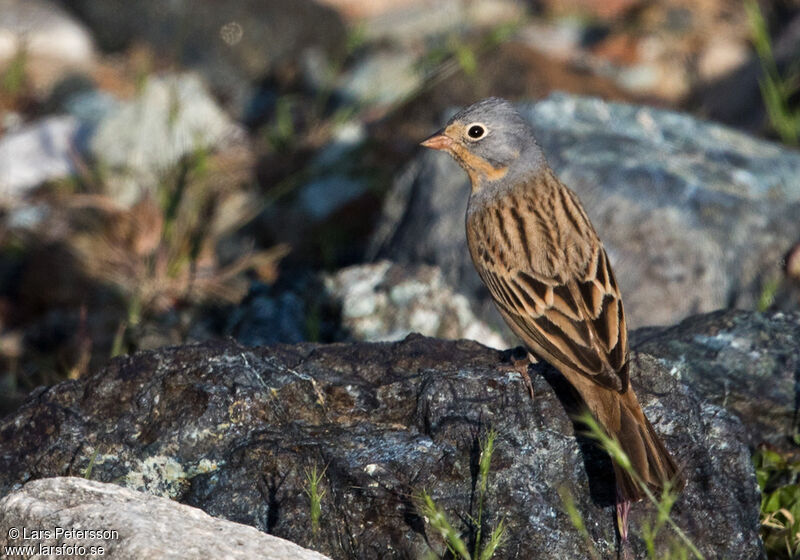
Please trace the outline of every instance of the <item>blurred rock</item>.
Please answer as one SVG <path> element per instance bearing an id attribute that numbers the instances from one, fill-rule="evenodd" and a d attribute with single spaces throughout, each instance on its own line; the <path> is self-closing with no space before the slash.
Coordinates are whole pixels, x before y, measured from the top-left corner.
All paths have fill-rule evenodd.
<path id="1" fill-rule="evenodd" d="M 568 18 L 549 21 L 534 20 L 525 25 L 517 34 L 518 40 L 529 47 L 558 59 L 564 59 L 569 57 L 581 47 L 586 29 L 584 24 L 577 20 Z"/>
<path id="2" fill-rule="evenodd" d="M 389 341 L 400 340 L 412 333 L 447 339 L 471 339 L 493 348 L 502 349 L 508 348 L 508 343 L 473 314 L 469 302 L 463 295 L 454 293 L 446 284 L 439 268 L 424 265 L 403 267 L 385 261 L 371 265 L 360 265 L 349 267 L 325 277 L 325 285 L 329 295 L 341 308 L 341 326 L 348 340 L 371 341 Z"/>
<path id="3" fill-rule="evenodd" d="M 75 117 L 91 129 L 103 118 L 119 109 L 120 103 L 115 95 L 101 88 L 92 77 L 82 74 L 70 74 L 59 81 L 53 88 L 42 109 L 49 113 L 67 113 Z"/>
<path id="4" fill-rule="evenodd" d="M 326 145 L 319 150 L 309 163 L 306 171 L 313 178 L 300 188 L 297 198 L 298 204 L 291 210 L 299 212 L 304 220 L 310 219 L 312 223 L 324 222 L 348 204 L 359 198 L 367 192 L 369 185 L 366 175 L 368 171 L 364 167 L 360 157 L 360 150 L 367 139 L 367 134 L 363 123 L 351 121 L 336 127 Z"/>
<path id="5" fill-rule="evenodd" d="M 616 81 L 624 88 L 637 96 L 655 96 L 675 106 L 691 92 L 691 74 L 694 70 L 686 62 L 686 57 L 676 55 L 673 41 L 665 37 L 655 35 L 638 39 L 633 50 L 633 60 L 628 64 L 621 64 L 614 72 Z"/>
<path id="6" fill-rule="evenodd" d="M 467 520 L 474 510 L 479 442 L 488 427 L 498 431 L 483 514 L 488 527 L 504 520 L 507 538 L 501 557 L 589 559 L 586 541 L 570 522 L 559 489 L 570 491 L 600 557 L 613 557 L 616 543 L 611 469 L 606 457 L 579 435 L 569 415 L 579 406 L 559 375 L 541 364 L 532 368 L 536 399 L 530 400 L 518 375 L 499 371 L 505 355 L 468 341 L 451 342 L 414 336 L 397 343 L 306 344 L 249 349 L 228 341 L 164 349 L 114 360 L 98 374 L 38 391 L 16 413 L 0 421 L 0 496 L 38 477 L 79 475 L 92 463 L 92 477 L 175 499 L 217 517 L 235 520 L 338 558 L 422 558 L 430 545 L 441 552 L 443 544 L 417 511 L 413 497 L 425 488 L 468 539 Z M 723 408 L 701 399 L 681 384 L 651 355 L 633 354 L 631 377 L 645 411 L 686 474 L 689 484 L 672 509 L 671 516 L 707 558 L 760 558 L 759 497 L 743 425 Z M 319 533 L 312 532 L 307 495 L 307 472 L 314 467 L 324 470 Z M 630 515 L 632 557 L 646 556 L 641 529 L 657 512 L 644 503 L 634 505 Z M 667 550 L 670 534 L 660 531 L 655 550 Z"/>
<path id="7" fill-rule="evenodd" d="M 65 90 L 60 94 L 61 86 L 74 80 L 66 79 L 55 85 L 50 95 L 48 112 L 58 113 L 25 125 L 21 116 L 13 120 L 13 114 L 5 114 L 6 121 L 1 128 L 6 128 L 6 135 L 0 135 L 0 197 L 8 200 L 17 199 L 44 182 L 71 177 L 77 170 L 77 165 L 86 153 L 97 123 L 106 118 L 115 118 L 119 104 L 111 95 L 95 89 L 87 79 L 75 77 L 75 81 L 82 83 L 82 88 L 73 92 Z M 127 130 L 128 136 L 135 131 Z"/>
<path id="8" fill-rule="evenodd" d="M 657 357 L 662 365 L 679 381 L 686 384 L 704 400 L 729 410 L 742 420 L 750 435 L 750 446 L 754 448 L 764 442 L 783 449 L 796 449 L 795 436 L 799 433 L 798 410 L 800 391 L 797 381 L 800 376 L 800 314 L 775 312 L 763 314 L 733 310 L 691 317 L 670 328 L 643 329 L 635 332 L 633 342 L 637 351 Z"/>
<path id="9" fill-rule="evenodd" d="M 65 376 L 78 377 L 105 363 L 111 353 L 221 336 L 226 319 L 216 315 L 220 307 L 238 304 L 246 294 L 253 277 L 269 283 L 275 280 L 278 263 L 287 250 L 281 246 L 261 251 L 240 229 L 254 216 L 259 204 L 251 176 L 253 164 L 248 146 L 232 146 L 216 153 L 191 155 L 166 177 L 156 193 L 127 208 L 100 192 L 108 175 L 105 170 L 80 175 L 80 191 L 87 187 L 95 193 L 76 192 L 71 181 L 51 185 L 0 213 L 0 226 L 5 242 L 0 277 L 0 322 L 6 322 L 23 335 L 22 353 L 17 360 L 0 353 L 3 368 L 11 372 L 11 387 L 24 393 L 39 385 L 50 384 Z"/>
<path id="10" fill-rule="evenodd" d="M 419 51 L 395 45 L 390 46 L 384 44 L 371 46 L 360 50 L 351 59 L 344 70 L 332 74 L 330 64 L 325 55 L 317 50 L 310 50 L 302 61 L 303 80 L 308 89 L 314 91 L 326 91 L 332 88 L 335 100 L 344 106 L 353 107 L 377 106 L 378 110 L 384 109 L 409 97 L 421 88 L 425 76 L 420 67 Z"/>
<path id="11" fill-rule="evenodd" d="M 493 348 L 504 349 L 510 345 L 483 322 L 476 318 L 467 299 L 449 288 L 438 268 L 424 265 L 400 267 L 384 260 L 375 264 L 351 266 L 335 272 L 316 275 L 296 275 L 273 287 L 255 283 L 247 298 L 230 313 L 226 332 L 242 344 L 253 346 L 276 343 L 295 343 L 303 341 L 397 341 L 412 333 L 449 339 L 473 339 Z"/>
<path id="12" fill-rule="evenodd" d="M 94 63 L 95 55 L 92 39 L 85 27 L 55 4 L 47 0 L 0 0 L 0 70 L 8 66 L 17 56 L 24 55 L 24 69 L 26 76 L 40 95 L 45 95 L 55 82 L 69 72 L 80 71 L 88 71 Z"/>
<path id="13" fill-rule="evenodd" d="M 693 110 L 710 118 L 727 124 L 759 133 L 769 126 L 761 91 L 760 81 L 763 77 L 762 66 L 755 53 L 750 52 L 746 63 L 726 75 L 708 83 L 698 84 L 694 91 L 690 104 Z M 784 24 L 772 43 L 772 48 L 778 70 L 784 76 L 790 76 L 797 63 L 797 54 L 800 50 L 800 13 Z M 737 92 L 732 96 L 730 92 Z"/>
<path id="14" fill-rule="evenodd" d="M 5 134 L 19 131 L 23 127 L 24 121 L 22 114 L 16 111 L 4 111 L 2 115 L 0 115 L 0 131 Z"/>
<path id="15" fill-rule="evenodd" d="M 277 343 L 295 343 L 307 340 L 306 302 L 297 293 L 286 291 L 273 295 L 266 286 L 257 286 L 237 308 L 230 315 L 227 331 L 239 342 L 248 346 L 258 346 Z"/>
<path id="16" fill-rule="evenodd" d="M 70 114 L 89 126 L 95 126 L 107 117 L 109 117 L 119 109 L 120 103 L 111 95 L 105 92 L 94 89 L 78 92 L 66 98 L 63 102 L 63 108 Z"/>
<path id="17" fill-rule="evenodd" d="M 50 209 L 47 204 L 32 204 L 21 203 L 13 206 L 3 220 L 3 225 L 10 230 L 31 231 L 35 231 L 42 226 L 45 220 L 49 217 Z"/>
<path id="18" fill-rule="evenodd" d="M 293 74 L 305 50 L 317 49 L 335 58 L 344 46 L 346 31 L 337 13 L 310 0 L 234 0 L 226 2 L 215 0 L 139 0 L 135 2 L 124 0 L 62 0 L 63 4 L 73 11 L 91 27 L 101 48 L 111 50 L 125 49 L 135 41 L 148 43 L 160 57 L 170 58 L 183 66 L 199 71 L 237 117 L 241 117 L 262 81 L 274 74 Z"/>
<path id="19" fill-rule="evenodd" d="M 612 79 L 631 94 L 676 105 L 686 100 L 694 89 L 737 69 L 748 60 L 750 49 L 750 31 L 745 9 L 727 0 L 709 0 L 702 2 L 690 0 L 660 0 L 644 2 L 637 0 L 570 0 L 566 2 L 545 0 L 539 4 L 547 17 L 525 23 L 518 36 L 532 46 L 570 63 L 593 75 Z"/>
<path id="20" fill-rule="evenodd" d="M 106 556 L 119 560 L 140 560 L 144 558 L 168 558 L 176 560 L 190 560 L 202 557 L 209 558 L 283 560 L 322 560 L 326 557 L 274 536 L 265 534 L 245 525 L 211 517 L 200 510 L 159 497 L 141 493 L 117 486 L 74 477 L 33 481 L 0 501 L 0 547 L 29 545 L 50 547 L 65 546 L 86 548 L 102 547 L 103 552 L 95 554 L 43 554 L 48 557 L 67 556 Z M 8 533 L 12 527 L 33 529 L 62 527 L 67 531 L 86 529 L 102 533 L 96 538 L 54 535 L 48 538 L 11 538 Z"/>
<path id="21" fill-rule="evenodd" d="M 750 56 L 750 50 L 746 43 L 725 37 L 719 37 L 711 39 L 699 56 L 697 63 L 697 69 L 700 79 L 707 83 L 713 80 L 721 78 L 743 66 L 748 60 Z"/>
<path id="22" fill-rule="evenodd" d="M 264 245 L 284 243 L 293 247 L 291 258 L 304 267 L 320 268 L 321 263 L 329 269 L 359 261 L 373 224 L 380 212 L 379 197 L 390 173 L 384 162 L 376 163 L 376 147 L 363 122 L 357 118 L 337 124 L 335 115 L 331 121 L 320 123 L 318 116 L 311 116 L 312 129 L 308 130 L 307 140 L 298 141 L 294 148 L 279 148 L 260 160 L 258 167 L 258 180 L 266 189 L 270 202 L 259 216 L 254 229 Z M 313 139 L 313 151 L 308 149 L 309 137 Z"/>
<path id="23" fill-rule="evenodd" d="M 578 193 L 607 248 L 623 293 L 630 325 L 672 324 L 691 314 L 729 306 L 755 308 L 765 287 L 779 275 L 783 256 L 800 235 L 800 182 L 800 153 L 679 113 L 557 94 L 533 106 L 521 106 L 523 113 L 531 122 L 550 163 L 564 182 Z M 470 298 L 481 317 L 500 329 L 502 324 L 469 259 L 463 223 L 469 190 L 466 174 L 445 154 L 422 153 L 399 178 L 386 202 L 384 216 L 372 242 L 372 255 L 400 263 L 432 263 L 440 266 L 449 284 Z"/>
<path id="24" fill-rule="evenodd" d="M 74 159 L 78 154 L 77 147 L 81 140 L 82 130 L 78 120 L 70 116 L 54 116 L 44 118 L 15 132 L 6 135 L 0 139 L 0 199 L 18 202 L 25 194 L 45 181 L 63 178 L 71 175 L 75 172 Z"/>
<path id="25" fill-rule="evenodd" d="M 309 217 L 316 221 L 328 218 L 338 209 L 357 198 L 367 190 L 365 182 L 345 177 L 339 177 L 333 176 L 312 181 L 303 187 L 299 195 L 302 209 Z"/>
<path id="26" fill-rule="evenodd" d="M 353 68 L 341 75 L 337 81 L 338 85 L 337 93 L 343 96 L 352 103 L 361 103 L 381 105 L 389 105 L 407 98 L 422 85 L 423 75 L 417 67 L 418 58 L 408 51 L 400 50 L 393 50 L 374 53 L 361 59 Z"/>
<path id="27" fill-rule="evenodd" d="M 434 3 L 423 0 L 320 0 L 320 4 L 325 4 L 337 9 L 348 19 L 363 27 L 363 31 L 369 39 L 389 40 L 401 43 L 413 42 L 428 37 L 473 27 L 493 27 L 516 20 L 524 14 L 524 3 L 518 0 L 480 0 L 474 1 L 454 0 L 440 0 Z"/>
<path id="28" fill-rule="evenodd" d="M 362 146 L 368 138 L 364 123 L 356 121 L 349 121 L 339 126 L 334 130 L 328 143 L 317 153 L 312 161 L 312 166 L 321 170 L 325 170 L 329 168 L 341 168 L 343 163 L 348 160 L 353 158 L 355 151 Z"/>
<path id="29" fill-rule="evenodd" d="M 216 103 L 197 76 L 189 74 L 149 78 L 138 98 L 101 118 L 90 141 L 90 153 L 109 174 L 103 188 L 119 204 L 131 205 L 148 192 L 153 194 L 164 174 L 172 169 L 182 157 L 200 151 L 213 149 L 243 140 L 245 134 L 229 118 Z"/>
<path id="30" fill-rule="evenodd" d="M 642 8 L 643 0 L 540 0 L 540 4 L 552 15 L 571 16 L 580 15 L 588 19 L 612 20 L 622 18 L 632 11 Z"/>
<path id="31" fill-rule="evenodd" d="M 333 80 L 336 97 L 356 106 L 370 106 L 373 116 L 402 103 L 419 93 L 428 78 L 425 67 L 431 54 L 442 48 L 449 48 L 457 44 L 470 51 L 479 51 L 474 36 L 488 33 L 504 25 L 512 24 L 521 18 L 527 9 L 519 0 L 482 0 L 466 2 L 462 0 L 442 0 L 434 3 L 417 0 L 386 0 L 375 2 L 365 2 L 361 0 L 325 0 L 322 2 L 339 10 L 354 26 L 356 35 L 365 45 L 351 53 L 346 68 Z M 320 89 L 331 82 L 329 68 L 314 52 L 303 63 L 307 82 Z M 472 42 L 467 34 L 473 34 Z"/>

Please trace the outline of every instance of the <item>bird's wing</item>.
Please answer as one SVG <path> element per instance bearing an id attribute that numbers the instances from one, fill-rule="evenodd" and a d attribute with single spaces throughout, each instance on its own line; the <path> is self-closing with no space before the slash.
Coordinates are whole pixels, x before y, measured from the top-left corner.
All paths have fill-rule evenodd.
<path id="1" fill-rule="evenodd" d="M 613 390 L 624 391 L 628 385 L 628 355 L 627 332 L 621 297 L 604 249 L 598 245 L 582 276 L 565 280 L 539 277 L 531 271 L 510 268 L 501 271 L 493 267 L 484 267 L 481 275 L 506 319 L 523 339 L 534 348 L 540 348 L 563 366 L 587 376 L 601 385 Z"/>

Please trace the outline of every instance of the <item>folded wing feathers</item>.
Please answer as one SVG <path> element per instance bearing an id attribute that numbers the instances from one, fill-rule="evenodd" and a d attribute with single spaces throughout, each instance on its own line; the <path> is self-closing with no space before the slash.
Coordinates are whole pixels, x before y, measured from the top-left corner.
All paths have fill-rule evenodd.
<path id="1" fill-rule="evenodd" d="M 627 359 L 627 341 L 623 309 L 618 290 L 604 250 L 599 246 L 594 253 L 582 281 L 569 281 L 563 284 L 556 279 L 537 278 L 529 271 L 506 271 L 500 275 L 488 267 L 484 269 L 485 282 L 503 308 L 504 314 L 535 342 L 569 367 L 595 378 L 600 383 L 618 391 L 627 386 L 627 376 L 621 371 Z"/>

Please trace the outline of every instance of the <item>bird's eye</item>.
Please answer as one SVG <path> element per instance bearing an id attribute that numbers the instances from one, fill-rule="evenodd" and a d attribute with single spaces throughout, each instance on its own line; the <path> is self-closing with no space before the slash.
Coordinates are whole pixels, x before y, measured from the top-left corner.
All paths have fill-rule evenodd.
<path id="1" fill-rule="evenodd" d="M 467 133 L 470 139 L 476 140 L 482 138 L 485 134 L 485 129 L 482 125 L 478 124 L 474 124 L 469 126 Z"/>

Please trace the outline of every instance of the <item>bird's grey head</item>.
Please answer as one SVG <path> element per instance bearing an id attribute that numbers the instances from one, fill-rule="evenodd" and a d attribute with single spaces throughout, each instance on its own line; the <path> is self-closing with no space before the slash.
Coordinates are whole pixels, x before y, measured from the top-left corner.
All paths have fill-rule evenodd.
<path id="1" fill-rule="evenodd" d="M 544 160 L 542 153 L 535 141 L 531 128 L 510 102 L 500 98 L 492 97 L 480 101 L 460 111 L 449 120 L 445 127 L 424 141 L 421 145 L 434 149 L 447 151 L 469 173 L 474 192 L 487 182 L 497 182 L 524 169 L 538 168 Z"/>

